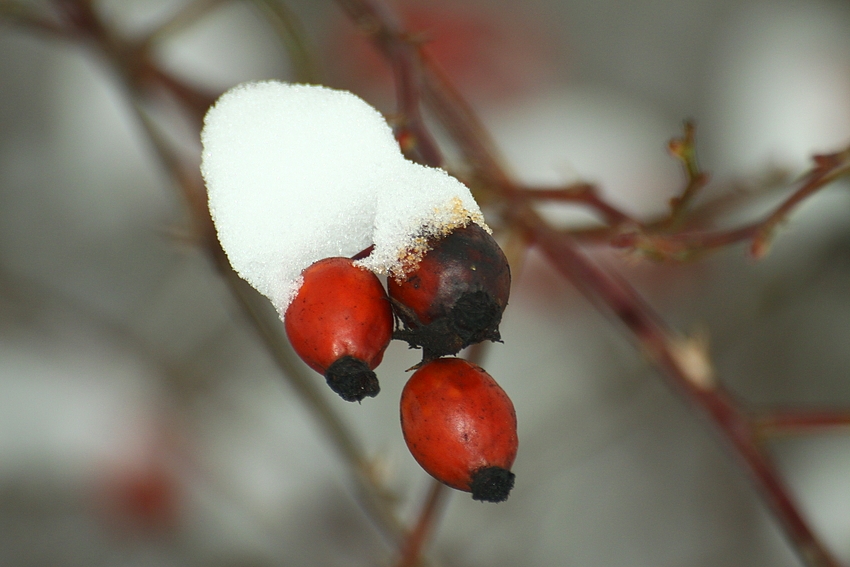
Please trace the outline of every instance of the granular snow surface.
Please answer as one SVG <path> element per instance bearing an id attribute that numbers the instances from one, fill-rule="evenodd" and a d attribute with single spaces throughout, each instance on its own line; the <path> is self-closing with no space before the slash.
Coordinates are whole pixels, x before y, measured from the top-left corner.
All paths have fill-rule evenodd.
<path id="1" fill-rule="evenodd" d="M 317 260 L 333 256 L 350 257 L 373 245 L 373 252 L 359 263 L 377 273 L 402 273 L 422 252 L 424 238 L 444 233 L 472 221 L 485 226 L 480 210 L 465 185 L 441 170 L 422 166 L 404 158 L 385 119 L 378 111 L 353 94 L 324 87 L 276 82 L 243 83 L 224 94 L 206 114 L 202 135 L 203 153 L 201 169 L 208 189 L 210 209 L 220 241 L 235 271 L 269 299 L 282 315 L 300 285 L 300 272 Z"/>

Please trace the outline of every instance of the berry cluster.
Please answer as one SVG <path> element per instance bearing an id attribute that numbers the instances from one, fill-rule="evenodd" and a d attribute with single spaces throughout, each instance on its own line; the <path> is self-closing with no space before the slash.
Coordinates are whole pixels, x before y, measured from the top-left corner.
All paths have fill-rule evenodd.
<path id="1" fill-rule="evenodd" d="M 470 492 L 475 500 L 503 502 L 514 485 L 514 475 L 509 471 L 517 452 L 516 416 L 510 399 L 490 375 L 477 366 L 459 358 L 443 358 L 484 340 L 500 341 L 499 326 L 510 293 L 510 270 L 503 252 L 488 232 L 472 222 L 441 237 L 428 240 L 425 253 L 411 270 L 388 278 L 388 294 L 375 274 L 357 265 L 354 259 L 335 257 L 318 261 L 303 271 L 303 282 L 285 314 L 286 332 L 296 352 L 310 367 L 324 375 L 330 388 L 348 402 L 378 395 L 380 387 L 374 371 L 393 337 L 423 350 L 423 360 L 405 386 L 401 399 L 401 425 L 407 446 L 418 463 L 433 477 L 453 488 Z"/>

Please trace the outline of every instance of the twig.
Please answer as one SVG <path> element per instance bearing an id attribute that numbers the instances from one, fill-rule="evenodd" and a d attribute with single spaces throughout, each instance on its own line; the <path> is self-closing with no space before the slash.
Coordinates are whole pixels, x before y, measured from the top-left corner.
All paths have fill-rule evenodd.
<path id="1" fill-rule="evenodd" d="M 615 316 L 631 330 L 641 347 L 670 380 L 672 386 L 709 416 L 734 451 L 768 504 L 804 562 L 813 567 L 840 567 L 838 563 L 809 527 L 769 457 L 760 449 L 757 432 L 737 403 L 716 381 L 707 354 L 698 343 L 677 337 L 627 283 L 605 272 L 582 254 L 568 236 L 551 229 L 529 208 L 517 211 L 516 218 L 530 233 L 534 241 L 556 269 L 593 301 Z"/>
<path id="2" fill-rule="evenodd" d="M 757 234 L 760 228 L 760 224 L 753 224 L 729 230 L 711 231 L 687 232 L 668 234 L 659 234 L 635 231 L 622 233 L 614 236 L 609 239 L 610 244 L 615 247 L 632 249 L 644 254 L 651 259 L 662 261 L 688 261 L 705 254 L 742 242 L 750 240 Z"/>
<path id="3" fill-rule="evenodd" d="M 57 22 L 50 19 L 44 14 L 40 13 L 33 8 L 33 6 L 12 0 L 6 0 L 0 4 L 0 23 L 4 23 L 24 28 L 53 37 L 65 37 L 69 32 Z"/>
<path id="4" fill-rule="evenodd" d="M 120 55 L 124 52 L 118 38 L 111 35 L 87 5 L 73 6 L 66 0 L 62 3 L 78 25 L 90 26 L 87 31 L 92 39 L 104 41 L 99 46 L 124 82 L 122 83 L 137 118 L 162 165 L 186 199 L 202 247 L 209 255 L 229 286 L 233 294 L 284 376 L 310 410 L 339 454 L 347 464 L 363 507 L 389 542 L 395 546 L 401 545 L 404 530 L 389 503 L 387 494 L 379 485 L 370 462 L 365 456 L 362 447 L 338 414 L 321 393 L 315 381 L 301 370 L 293 353 L 289 350 L 276 314 L 269 313 L 269 303 L 234 273 L 215 235 L 215 231 L 206 204 L 206 194 L 197 171 L 185 168 L 149 118 L 143 108 L 146 82 L 137 75 L 151 71 L 145 66 L 121 67 L 127 61 Z M 197 101 L 200 97 L 192 96 L 191 101 Z"/>
<path id="5" fill-rule="evenodd" d="M 850 410 L 804 410 L 790 409 L 788 410 L 776 410 L 754 417 L 753 424 L 759 436 L 764 437 L 809 433 L 815 430 L 820 431 L 845 427 L 850 427 Z"/>
<path id="6" fill-rule="evenodd" d="M 437 480 L 433 480 L 431 487 L 426 497 L 415 525 L 408 533 L 396 567 L 411 567 L 417 564 L 429 536 L 435 529 L 445 502 L 450 494 L 446 486 Z M 473 364 L 481 365 L 488 352 L 491 342 L 480 342 L 469 347 L 464 353 L 464 358 Z"/>
<path id="7" fill-rule="evenodd" d="M 578 183 L 567 187 L 551 189 L 516 187 L 514 196 L 518 198 L 576 203 L 586 205 L 601 215 L 611 228 L 620 229 L 625 226 L 636 228 L 642 224 L 606 201 L 600 196 L 597 186 L 587 183 Z"/>
<path id="8" fill-rule="evenodd" d="M 388 541 L 394 545 L 401 545 L 404 528 L 389 505 L 386 491 L 381 488 L 376 480 L 370 461 L 366 458 L 361 445 L 336 411 L 319 391 L 316 381 L 301 370 L 295 356 L 287 346 L 278 317 L 270 312 L 268 301 L 261 296 L 233 271 L 216 237 L 205 201 L 197 198 L 205 192 L 198 176 L 188 176 L 138 103 L 134 106 L 136 114 L 165 169 L 176 183 L 189 203 L 193 218 L 200 229 L 201 243 L 228 285 L 233 295 L 287 381 L 308 408 L 339 454 L 348 465 L 362 504 Z"/>
<path id="9" fill-rule="evenodd" d="M 421 112 L 420 96 L 421 90 L 421 73 L 420 69 L 422 54 L 406 35 L 401 33 L 399 24 L 390 12 L 379 3 L 359 0 L 337 0 L 337 2 L 361 31 L 372 39 L 375 45 L 390 62 L 395 80 L 398 111 L 396 133 L 403 151 L 411 158 L 426 165 L 437 166 L 442 165 L 442 153 L 424 122 Z"/>
<path id="10" fill-rule="evenodd" d="M 140 42 L 147 48 L 149 46 L 162 40 L 167 37 L 181 32 L 193 25 L 200 19 L 215 9 L 222 4 L 231 0 L 193 0 L 183 5 L 179 8 L 168 18 L 147 34 Z"/>
<path id="11" fill-rule="evenodd" d="M 768 251 L 771 239 L 776 227 L 788 217 L 793 210 L 809 197 L 841 177 L 850 174 L 850 147 L 838 153 L 814 157 L 815 165 L 806 175 L 803 184 L 761 221 L 735 228 L 711 231 L 676 232 L 668 233 L 659 228 L 649 225 L 645 230 L 622 233 L 611 238 L 611 244 L 617 247 L 635 249 L 654 259 L 682 261 L 741 242 L 750 241 L 750 254 L 757 259 L 763 257 Z"/>
<path id="12" fill-rule="evenodd" d="M 421 510 L 414 528 L 410 531 L 403 547 L 397 567 L 412 567 L 418 564 L 422 550 L 430 534 L 433 530 L 443 508 L 448 494 L 448 487 L 437 480 L 432 480 L 430 488 Z"/>
<path id="13" fill-rule="evenodd" d="M 596 266 L 581 253 L 570 236 L 549 227 L 525 200 L 516 197 L 516 189 L 493 148 L 489 137 L 473 111 L 421 52 L 423 63 L 423 99 L 455 141 L 472 168 L 474 176 L 503 198 L 502 212 L 509 223 L 524 230 L 557 270 L 604 310 L 615 315 L 629 329 L 657 367 L 669 378 L 672 385 L 697 407 L 706 413 L 735 452 L 797 550 L 802 560 L 812 567 L 839 567 L 837 562 L 809 528 L 769 458 L 759 449 L 753 427 L 735 402 L 715 380 L 707 353 L 698 342 L 679 338 L 670 331 L 659 317 L 627 283 Z M 682 210 L 700 186 L 695 160 L 688 158 L 686 163 L 691 181 L 673 211 Z M 337 0 L 355 10 L 365 11 L 378 18 L 375 2 L 368 0 Z"/>
<path id="14" fill-rule="evenodd" d="M 696 159 L 695 136 L 695 124 L 688 120 L 684 125 L 684 134 L 682 138 L 675 138 L 669 142 L 668 147 L 671 154 L 682 162 L 687 180 L 687 184 L 681 195 L 672 199 L 670 203 L 671 211 L 666 224 L 670 227 L 677 226 L 683 219 L 689 206 L 697 194 L 709 182 L 709 175 L 701 170 Z"/>
<path id="15" fill-rule="evenodd" d="M 761 258 L 768 252 L 771 238 L 776 227 L 787 218 L 790 213 L 804 200 L 833 181 L 850 173 L 850 146 L 848 148 L 838 153 L 814 156 L 815 166 L 808 175 L 805 183 L 787 199 L 770 215 L 763 221 L 751 245 L 750 252 L 753 257 Z"/>
<path id="16" fill-rule="evenodd" d="M 307 36 L 295 15 L 282 0 L 252 0 L 252 2 L 270 18 L 270 22 L 286 50 L 293 68 L 294 81 L 305 83 L 319 83 L 321 74 L 317 63 L 308 44 Z"/>

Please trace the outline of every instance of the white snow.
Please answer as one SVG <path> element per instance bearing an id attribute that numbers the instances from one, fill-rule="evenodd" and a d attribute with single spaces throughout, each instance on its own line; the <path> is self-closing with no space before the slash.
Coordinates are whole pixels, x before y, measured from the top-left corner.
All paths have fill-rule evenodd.
<path id="1" fill-rule="evenodd" d="M 389 127 L 379 112 L 353 94 L 324 87 L 273 82 L 243 83 L 224 94 L 207 113 L 202 133 L 203 153 L 201 169 L 208 189 L 210 210 L 222 245 L 235 271 L 274 303 L 281 317 L 300 284 L 300 273 L 313 262 L 329 256 L 352 256 L 374 244 L 373 253 L 361 263 L 377 273 L 401 273 L 420 252 L 424 237 L 445 232 L 472 221 L 485 226 L 479 209 L 466 186 L 441 170 L 425 167 L 404 159 Z"/>

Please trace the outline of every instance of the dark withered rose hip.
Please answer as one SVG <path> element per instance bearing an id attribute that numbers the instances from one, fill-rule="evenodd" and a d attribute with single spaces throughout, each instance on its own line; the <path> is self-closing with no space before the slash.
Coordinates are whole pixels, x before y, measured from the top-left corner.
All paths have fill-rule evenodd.
<path id="1" fill-rule="evenodd" d="M 372 272 L 355 266 L 350 258 L 335 257 L 318 261 L 303 271 L 303 283 L 284 316 L 286 333 L 295 351 L 311 368 L 324 375 L 329 386 L 346 401 L 360 401 L 365 397 L 374 397 L 380 392 L 379 383 L 373 371 L 381 361 L 385 350 L 392 338 L 393 318 L 389 300 L 380 281 Z"/>
<path id="2" fill-rule="evenodd" d="M 413 347 L 423 347 L 425 360 L 455 354 L 465 347 L 485 340 L 500 341 L 499 325 L 509 297 L 511 278 L 508 262 L 500 247 L 489 233 L 473 222 L 440 238 L 429 241 L 429 249 L 414 270 L 399 279 L 391 276 L 388 280 L 388 290 L 393 303 L 393 309 L 405 328 L 395 331 L 394 338 L 406 341 Z"/>

